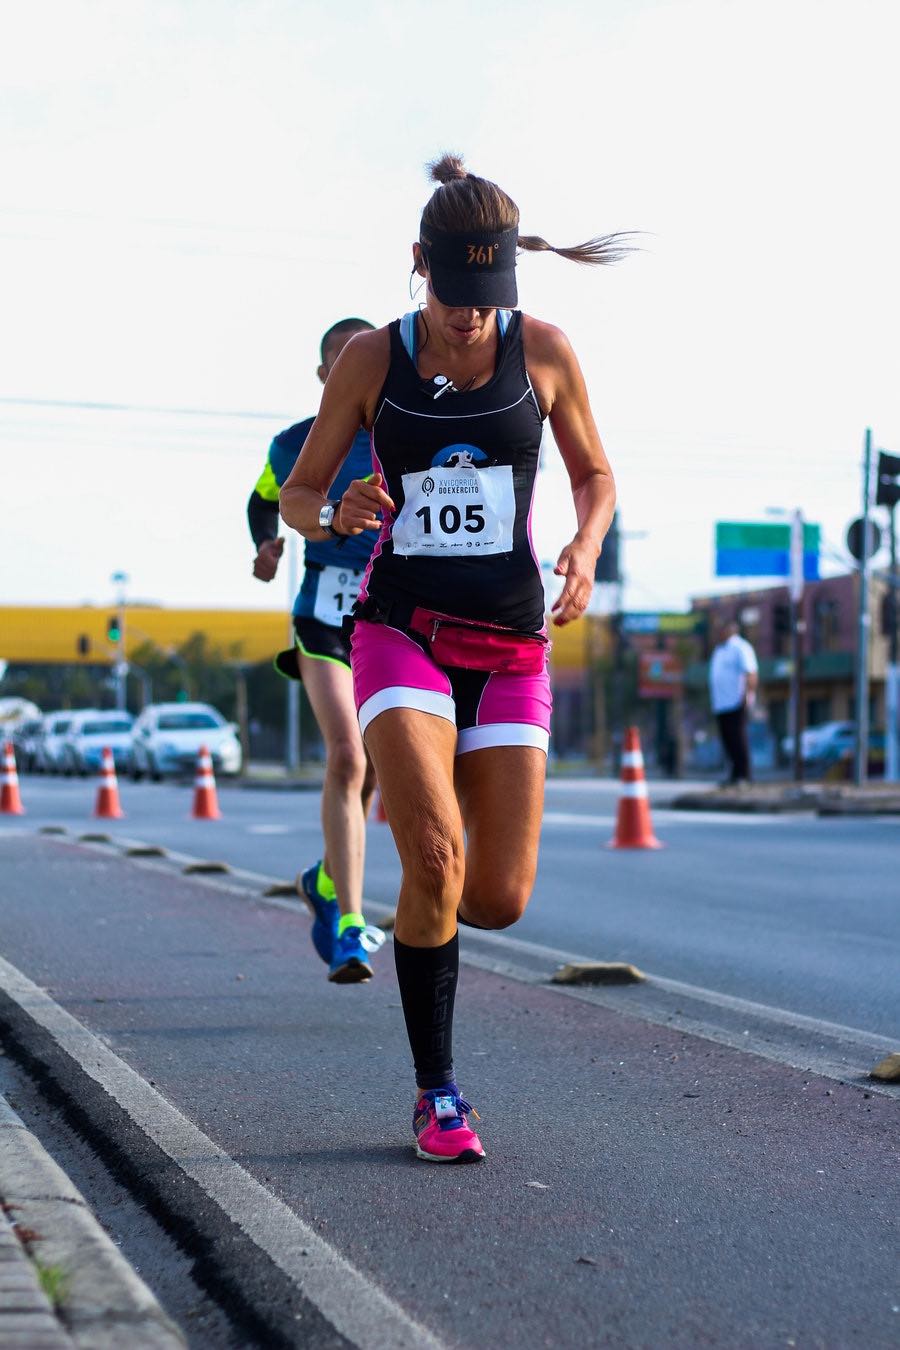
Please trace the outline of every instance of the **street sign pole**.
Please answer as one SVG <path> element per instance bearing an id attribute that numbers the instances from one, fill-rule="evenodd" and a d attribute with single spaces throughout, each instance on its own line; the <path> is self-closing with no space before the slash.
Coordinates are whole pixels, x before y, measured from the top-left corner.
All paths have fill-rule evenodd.
<path id="1" fill-rule="evenodd" d="M 790 543 L 790 574 L 789 587 L 791 618 L 792 656 L 790 690 L 791 721 L 793 730 L 792 772 L 795 781 L 800 782 L 803 776 L 802 735 L 804 727 L 803 708 L 803 667 L 805 623 L 803 609 L 804 579 L 804 524 L 802 511 L 798 509 L 792 513 Z"/>
<path id="2" fill-rule="evenodd" d="M 889 596 L 888 613 L 890 622 L 889 643 L 889 664 L 887 673 L 885 693 L 885 780 L 895 782 L 900 778 L 900 695 L 900 669 L 898 665 L 898 609 L 898 590 L 897 551 L 894 503 L 889 510 L 889 535 L 890 549 Z"/>
<path id="3" fill-rule="evenodd" d="M 867 780 L 868 755 L 869 688 L 868 671 L 868 650 L 870 621 L 868 591 L 868 551 L 865 545 L 869 535 L 870 490 L 872 448 L 872 431 L 868 427 L 865 433 L 862 496 L 862 535 L 864 543 L 859 572 L 859 590 L 857 655 L 855 689 L 856 703 L 856 734 L 854 782 L 862 786 Z"/>

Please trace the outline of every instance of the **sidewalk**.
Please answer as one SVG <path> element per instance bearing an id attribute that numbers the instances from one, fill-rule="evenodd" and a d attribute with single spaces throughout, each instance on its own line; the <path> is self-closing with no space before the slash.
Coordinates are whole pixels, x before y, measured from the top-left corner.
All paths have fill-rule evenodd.
<path id="1" fill-rule="evenodd" d="M 0 1350 L 74 1350 L 183 1350 L 185 1340 L 94 1218 L 76 1188 L 0 1094 Z"/>

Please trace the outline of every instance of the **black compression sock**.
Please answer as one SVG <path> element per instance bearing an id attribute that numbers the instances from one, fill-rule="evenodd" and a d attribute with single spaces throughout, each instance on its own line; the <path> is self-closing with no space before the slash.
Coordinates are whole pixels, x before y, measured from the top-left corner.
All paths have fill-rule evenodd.
<path id="1" fill-rule="evenodd" d="M 450 942 L 435 948 L 412 947 L 394 938 L 394 954 L 405 1020 L 415 1067 L 417 1085 L 423 1089 L 437 1088 L 453 1082 L 452 1043 L 452 1028 L 455 992 L 458 973 L 458 937 L 455 933 Z"/>

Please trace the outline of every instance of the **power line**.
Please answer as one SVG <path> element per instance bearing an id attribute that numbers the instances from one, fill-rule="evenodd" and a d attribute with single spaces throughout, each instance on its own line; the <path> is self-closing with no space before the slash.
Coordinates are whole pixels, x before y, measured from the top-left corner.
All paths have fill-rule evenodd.
<path id="1" fill-rule="evenodd" d="M 0 404 L 28 407 L 73 409 L 93 411 L 130 412 L 180 416 L 213 417 L 229 419 L 276 420 L 288 418 L 292 415 L 282 411 L 274 412 L 193 408 L 92 401 L 30 398 L 0 396 Z"/>

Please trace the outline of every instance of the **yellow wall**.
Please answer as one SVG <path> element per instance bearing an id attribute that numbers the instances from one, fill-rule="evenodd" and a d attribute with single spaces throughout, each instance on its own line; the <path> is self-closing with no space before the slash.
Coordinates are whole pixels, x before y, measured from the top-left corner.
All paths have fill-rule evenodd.
<path id="1" fill-rule="evenodd" d="M 233 659 L 253 663 L 267 660 L 291 641 L 288 615 L 281 611 L 186 610 L 136 607 L 126 610 L 126 656 L 148 641 L 167 652 L 200 631 L 211 643 Z M 0 606 L 0 658 L 16 663 L 94 664 L 113 661 L 117 654 L 106 638 L 107 623 L 116 607 L 38 607 Z M 579 620 L 560 629 L 551 627 L 552 665 L 558 671 L 584 669 L 587 620 Z M 85 657 L 78 656 L 77 641 L 82 634 L 90 638 L 90 653 Z"/>
<path id="2" fill-rule="evenodd" d="M 200 631 L 215 645 L 233 659 L 252 663 L 266 660 L 290 641 L 289 618 L 283 611 L 180 610 L 136 607 L 127 609 L 125 626 L 126 656 L 148 641 L 167 652 Z M 0 658 L 17 663 L 91 664 L 114 661 L 117 653 L 106 638 L 107 623 L 116 607 L 0 607 Z M 82 633 L 91 640 L 90 655 L 79 657 L 76 643 Z"/>

